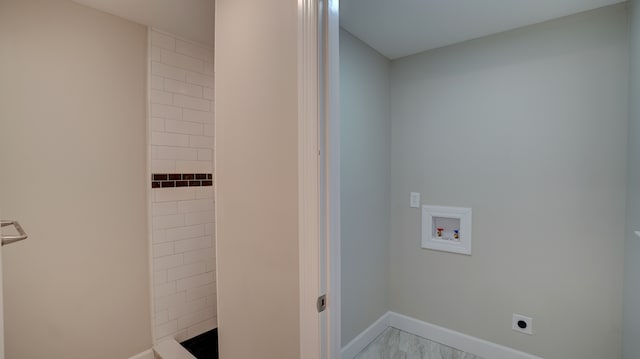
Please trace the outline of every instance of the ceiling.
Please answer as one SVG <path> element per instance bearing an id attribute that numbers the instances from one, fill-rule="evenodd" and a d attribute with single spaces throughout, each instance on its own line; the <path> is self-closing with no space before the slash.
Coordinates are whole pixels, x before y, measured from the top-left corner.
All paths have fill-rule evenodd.
<path id="1" fill-rule="evenodd" d="M 448 45 L 537 23 L 625 1 L 625 0 L 340 0 L 340 23 L 342 27 L 388 58 L 393 59 Z"/>
<path id="2" fill-rule="evenodd" d="M 197 42 L 213 46 L 214 40 L 214 0 L 72 0 L 78 3 L 136 22 L 149 26 L 155 27 Z"/>

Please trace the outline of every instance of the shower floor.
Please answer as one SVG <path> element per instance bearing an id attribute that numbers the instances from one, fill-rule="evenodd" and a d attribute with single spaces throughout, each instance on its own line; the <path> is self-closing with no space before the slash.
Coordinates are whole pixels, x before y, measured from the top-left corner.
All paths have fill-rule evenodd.
<path id="1" fill-rule="evenodd" d="M 198 359 L 218 359 L 218 339 L 217 328 L 210 331 L 206 332 L 188 340 L 181 343 L 182 346 L 194 356 Z"/>
<path id="2" fill-rule="evenodd" d="M 389 327 L 372 342 L 353 358 L 356 359 L 483 359 L 481 357 L 458 350 L 400 330 L 392 327 Z"/>

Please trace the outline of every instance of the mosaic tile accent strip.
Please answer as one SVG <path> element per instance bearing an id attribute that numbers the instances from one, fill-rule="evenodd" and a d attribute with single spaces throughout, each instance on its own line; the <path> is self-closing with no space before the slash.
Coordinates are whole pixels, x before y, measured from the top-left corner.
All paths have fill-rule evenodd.
<path id="1" fill-rule="evenodd" d="M 197 174 L 193 173 L 175 173 L 173 174 L 152 174 L 152 179 L 151 184 L 152 188 L 165 188 L 186 187 L 213 186 L 212 173 L 201 173 Z"/>

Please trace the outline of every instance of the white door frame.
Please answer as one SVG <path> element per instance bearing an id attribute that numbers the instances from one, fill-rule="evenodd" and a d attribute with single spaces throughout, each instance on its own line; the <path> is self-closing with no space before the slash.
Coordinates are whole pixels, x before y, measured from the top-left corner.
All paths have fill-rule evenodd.
<path id="1" fill-rule="evenodd" d="M 324 163 L 326 170 L 326 181 L 324 189 L 326 220 L 325 225 L 327 236 L 326 243 L 327 247 L 326 270 L 328 280 L 327 287 L 329 302 L 328 323 L 327 327 L 329 359 L 340 359 L 342 345 L 341 340 L 341 251 L 340 160 L 340 90 L 339 59 L 339 0 L 327 0 L 327 5 L 324 14 L 323 62 L 324 74 L 323 78 L 324 102 L 324 137 L 323 149 L 325 154 Z"/>
<path id="2" fill-rule="evenodd" d="M 321 321 L 314 304 L 320 293 L 320 275 L 321 271 L 320 254 L 320 216 L 319 148 L 319 135 L 318 131 L 319 115 L 319 86 L 318 71 L 319 67 L 318 40 L 318 0 L 298 0 L 298 196 L 299 275 L 300 325 L 300 359 L 322 359 Z"/>
<path id="3" fill-rule="evenodd" d="M 339 59 L 338 55 L 339 15 L 339 0 L 298 0 L 298 150 L 299 220 L 300 350 L 300 359 L 339 359 L 341 346 L 340 339 L 340 227 L 339 94 Z M 327 293 L 327 310 L 321 314 L 317 312 L 316 301 L 319 296 Z"/>

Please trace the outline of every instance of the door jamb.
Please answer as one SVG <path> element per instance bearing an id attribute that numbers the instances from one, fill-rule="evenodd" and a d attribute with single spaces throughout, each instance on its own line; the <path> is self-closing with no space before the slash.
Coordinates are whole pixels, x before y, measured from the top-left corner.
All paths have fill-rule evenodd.
<path id="1" fill-rule="evenodd" d="M 341 355 L 341 251 L 340 160 L 340 92 L 339 57 L 339 0 L 327 0 L 327 5 L 324 14 L 323 63 L 324 75 L 323 79 L 324 89 L 324 146 L 326 172 L 325 193 L 325 233 L 327 233 L 326 245 L 327 288 L 330 306 L 327 329 L 328 333 L 328 350 L 330 359 L 339 359 Z"/>
<path id="2" fill-rule="evenodd" d="M 319 221 L 319 152 L 318 129 L 319 118 L 318 43 L 318 12 L 317 0 L 298 0 L 297 9 L 298 25 L 298 180 L 299 293 L 300 335 L 300 358 L 321 359 L 322 346 L 320 319 L 314 304 L 319 295 L 320 281 L 320 268 L 319 246 L 320 242 Z"/>
<path id="3" fill-rule="evenodd" d="M 298 0 L 298 193 L 299 250 L 300 320 L 300 359 L 339 359 L 341 346 L 340 339 L 340 183 L 339 88 L 339 0 Z M 327 311 L 318 314 L 315 302 L 325 289 L 328 298 Z"/>

